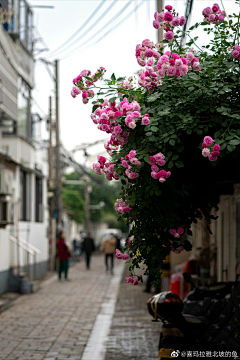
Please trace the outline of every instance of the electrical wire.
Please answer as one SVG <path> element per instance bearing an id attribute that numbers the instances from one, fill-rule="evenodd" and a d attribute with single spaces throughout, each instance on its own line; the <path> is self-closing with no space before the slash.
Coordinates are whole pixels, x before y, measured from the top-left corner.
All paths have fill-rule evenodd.
<path id="1" fill-rule="evenodd" d="M 97 13 L 103 5 L 104 4 L 106 0 L 102 0 L 102 1 L 99 5 L 88 18 L 84 23 L 75 33 L 71 35 L 69 39 L 64 42 L 64 43 L 57 48 L 51 52 L 52 54 L 58 51 L 63 47 L 77 35 L 78 35 L 79 31 L 80 33 L 88 23 Z M 51 54 L 48 54 L 48 56 L 51 56 Z"/>
<path id="2" fill-rule="evenodd" d="M 142 0 L 132 11 L 114 26 L 109 30 L 101 37 L 99 38 L 94 42 L 88 46 L 83 50 L 85 50 L 89 48 L 94 45 L 98 44 L 101 41 L 114 30 L 124 23 L 127 19 L 137 11 L 143 5 L 145 1 L 149 1 L 147 0 Z M 69 54 L 64 57 L 59 59 L 59 60 L 63 60 L 67 58 L 72 55 L 73 52 L 80 49 L 81 48 L 77 47 L 69 53 Z M 74 55 L 76 55 L 75 53 Z"/>
<path id="3" fill-rule="evenodd" d="M 93 35 L 80 45 L 80 47 L 82 47 L 87 43 L 96 37 L 96 35 L 100 34 L 105 29 L 121 15 L 123 14 L 128 7 L 132 4 L 132 0 L 129 0 L 127 4 L 112 18 L 111 18 L 109 22 L 102 27 L 102 28 L 93 34 Z M 72 50 L 70 50 L 70 53 L 76 50 L 77 49 L 79 49 L 79 45 Z"/>
<path id="4" fill-rule="evenodd" d="M 56 56 L 55 53 L 58 53 L 64 51 L 75 44 L 77 42 L 81 39 L 93 29 L 108 13 L 116 4 L 118 0 L 114 0 L 106 10 L 103 15 L 100 15 L 93 25 L 89 26 L 83 34 L 81 35 L 71 43 L 69 43 L 72 39 L 76 37 L 86 26 L 89 22 L 97 13 L 105 2 L 107 0 L 102 0 L 102 1 L 99 5 L 95 10 L 84 23 L 72 36 L 50 54 L 47 55 L 47 57 L 52 57 L 52 55 Z"/>

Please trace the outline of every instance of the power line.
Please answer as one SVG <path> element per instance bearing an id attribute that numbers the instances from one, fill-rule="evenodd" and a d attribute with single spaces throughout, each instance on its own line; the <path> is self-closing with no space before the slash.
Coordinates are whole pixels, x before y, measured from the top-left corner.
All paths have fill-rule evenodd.
<path id="1" fill-rule="evenodd" d="M 109 30 L 101 37 L 91 44 L 85 48 L 85 50 L 92 46 L 97 44 L 101 41 L 109 34 L 114 30 L 120 26 L 122 24 L 132 15 L 141 7 L 146 0 L 142 0 L 128 15 Z M 70 56 L 75 50 L 79 50 L 81 48 L 77 47 L 69 53 L 69 54 L 59 60 L 63 60 Z"/>
<path id="2" fill-rule="evenodd" d="M 71 44 L 69 46 L 69 41 L 70 41 L 82 31 L 93 17 L 94 17 L 103 5 L 104 4 L 106 0 L 102 0 L 98 7 L 94 10 L 94 11 L 83 24 L 80 28 L 77 29 L 73 35 L 71 35 L 69 39 L 65 41 L 62 45 L 60 45 L 57 49 L 53 50 L 52 54 L 48 54 L 47 57 L 52 56 L 53 53 L 59 52 L 59 50 L 63 48 L 67 45 L 68 48 Z M 99 17 L 97 21 L 96 20 L 94 27 L 99 19 Z M 86 32 L 85 30 L 85 33 L 82 35 L 83 37 Z M 88 30 L 86 31 L 89 31 L 89 27 Z"/>
<path id="3" fill-rule="evenodd" d="M 113 22 L 122 14 L 124 13 L 127 8 L 131 5 L 132 1 L 133 0 L 129 0 L 127 4 L 112 18 L 111 18 L 109 22 L 103 26 L 100 30 L 96 32 L 89 38 L 83 43 L 80 45 L 71 50 L 70 49 L 70 53 L 76 51 L 74 50 L 79 49 L 79 46 L 82 47 L 87 43 L 93 39 L 106 28 Z M 79 37 L 78 41 L 80 39 Z M 77 41 L 76 39 L 75 43 Z M 73 44 L 74 43 L 70 44 L 73 45 Z M 64 52 L 66 50 L 65 48 Z"/>

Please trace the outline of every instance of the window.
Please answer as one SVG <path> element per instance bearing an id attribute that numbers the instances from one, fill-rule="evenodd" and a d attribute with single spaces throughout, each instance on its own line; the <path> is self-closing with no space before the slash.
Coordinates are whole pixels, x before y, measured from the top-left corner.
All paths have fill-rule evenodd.
<path id="1" fill-rule="evenodd" d="M 14 0 L 0 0 L 0 22 L 5 30 L 6 31 L 8 32 L 9 31 L 13 32 L 14 28 L 14 18 L 13 14 Z"/>
<path id="2" fill-rule="evenodd" d="M 32 46 L 33 42 L 32 35 L 32 30 L 33 26 L 32 21 L 32 12 L 25 0 L 19 0 L 19 35 L 22 42 L 27 49 L 31 52 L 32 52 Z"/>
<path id="3" fill-rule="evenodd" d="M 31 138 L 31 124 L 30 105 L 30 87 L 24 82 L 22 78 L 19 77 L 18 82 L 18 134 L 28 138 Z"/>
<path id="4" fill-rule="evenodd" d="M 38 222 L 42 222 L 43 220 L 43 204 L 42 202 L 43 198 L 42 194 L 43 190 L 43 182 L 41 177 L 36 176 L 35 181 L 35 221 Z"/>
<path id="5" fill-rule="evenodd" d="M 31 219 L 31 173 L 29 173 L 21 169 L 20 172 L 20 221 L 30 221 Z"/>

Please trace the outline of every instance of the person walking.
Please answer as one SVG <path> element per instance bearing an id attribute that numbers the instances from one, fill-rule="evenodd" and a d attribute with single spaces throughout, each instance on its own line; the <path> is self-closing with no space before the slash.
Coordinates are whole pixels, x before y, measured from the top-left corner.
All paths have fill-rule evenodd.
<path id="1" fill-rule="evenodd" d="M 96 251 L 95 250 L 95 247 L 93 238 L 92 238 L 90 233 L 88 233 L 88 234 L 84 239 L 82 245 L 82 249 L 84 253 L 85 251 L 86 267 L 89 271 L 90 267 L 90 263 L 92 252 Z"/>
<path id="2" fill-rule="evenodd" d="M 59 270 L 58 268 L 59 281 L 61 281 L 62 273 L 63 272 L 64 272 L 65 280 L 68 280 L 68 269 L 69 265 L 68 263 L 69 253 L 69 249 L 65 241 L 65 239 L 66 235 L 64 231 L 61 231 L 59 235 L 59 240 L 58 238 L 57 246 L 59 261 Z"/>
<path id="3" fill-rule="evenodd" d="M 113 275 L 114 259 L 114 255 L 116 248 L 117 240 L 115 236 L 111 233 L 109 237 L 101 244 L 100 248 L 100 252 L 104 252 L 105 253 L 105 257 L 106 271 L 108 271 L 108 267 L 109 257 L 111 260 L 111 272 Z"/>

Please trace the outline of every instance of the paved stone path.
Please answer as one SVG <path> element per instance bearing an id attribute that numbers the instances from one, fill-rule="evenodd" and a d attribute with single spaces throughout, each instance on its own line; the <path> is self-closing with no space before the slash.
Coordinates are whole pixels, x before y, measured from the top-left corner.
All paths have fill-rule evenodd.
<path id="1" fill-rule="evenodd" d="M 143 292 L 146 285 L 141 283 L 136 286 L 134 286 L 125 282 L 125 276 L 129 276 L 126 269 L 121 282 L 118 296 L 118 300 L 115 308 L 115 312 L 107 343 L 106 345 L 107 349 L 105 360 L 150 360 L 157 359 L 158 351 L 158 345 L 160 334 L 161 322 L 151 322 L 152 319 L 147 310 L 147 300 L 154 294 L 147 294 Z"/>
<path id="2" fill-rule="evenodd" d="M 36 293 L 22 296 L 15 301 L 10 309 L 0 315 L 0 359 L 17 360 L 43 359 L 52 360 L 79 360 L 85 358 L 92 360 L 102 360 L 92 357 L 89 352 L 83 351 L 95 346 L 89 338 L 92 330 L 92 336 L 97 331 L 101 332 L 101 325 L 96 323 L 101 319 L 102 304 L 112 300 L 109 294 L 114 288 L 114 277 L 117 281 L 117 275 L 105 274 L 102 256 L 94 256 L 91 271 L 86 271 L 83 261 L 70 269 L 70 282 L 58 282 L 57 277 L 45 283 L 44 287 Z M 107 347 L 106 360 L 142 359 L 146 360 L 150 359 L 150 354 L 154 354 L 155 358 L 159 333 L 159 324 L 152 323 L 146 309 L 146 302 L 148 295 L 142 293 L 143 286 L 136 287 L 121 282 L 119 294 L 111 305 L 113 312 L 116 301 L 116 312 L 113 319 L 113 324 L 108 336 L 103 339 Z M 99 346 L 103 344 L 95 344 Z"/>

